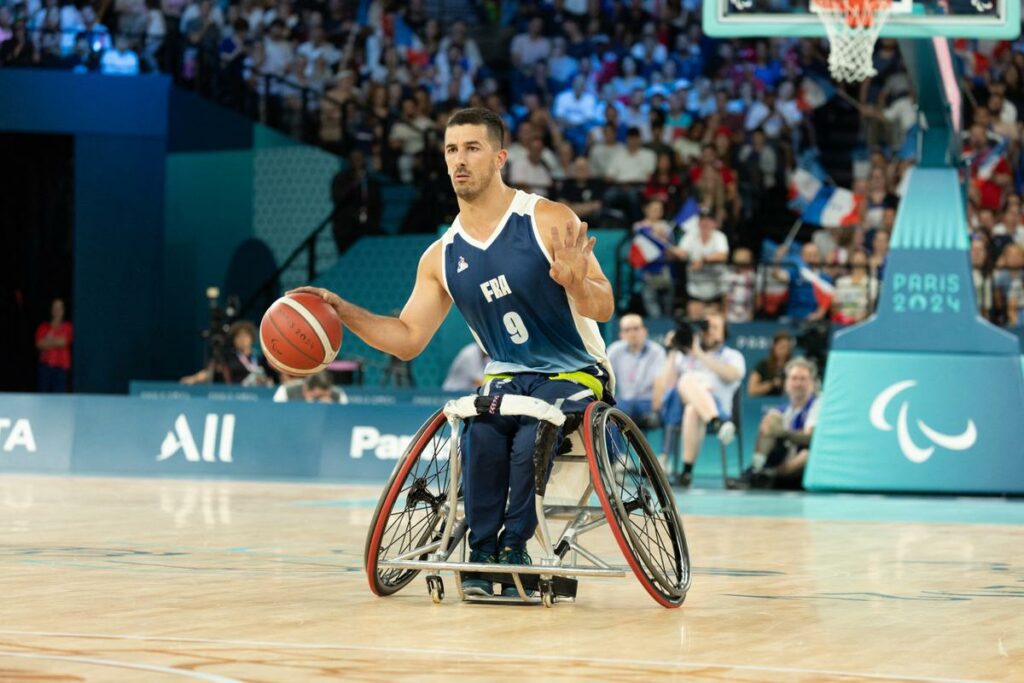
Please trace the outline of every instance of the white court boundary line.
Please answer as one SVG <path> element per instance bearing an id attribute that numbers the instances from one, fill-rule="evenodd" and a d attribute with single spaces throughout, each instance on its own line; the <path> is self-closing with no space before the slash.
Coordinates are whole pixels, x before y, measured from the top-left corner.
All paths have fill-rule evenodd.
<path id="1" fill-rule="evenodd" d="M 210 674 L 174 668 L 104 659 L 75 656 L 49 655 L 33 653 L 0 651 L 0 657 L 9 657 L 73 662 L 162 673 L 214 683 L 242 683 L 236 679 L 226 677 L 215 674 Z"/>
<path id="2" fill-rule="evenodd" d="M 314 650 L 337 650 L 368 651 L 393 654 L 446 655 L 477 659 L 484 658 L 496 658 L 529 661 L 577 662 L 590 664 L 625 665 L 670 668 L 712 668 L 792 674 L 807 674 L 825 676 L 886 680 L 899 680 L 920 683 L 985 683 L 981 680 L 877 673 L 865 673 L 792 667 L 766 666 L 705 662 L 692 662 L 665 660 L 621 659 L 564 655 L 542 655 L 442 649 L 283 642 L 271 641 L 190 638 L 184 637 L 107 634 L 87 634 L 66 632 L 26 631 L 0 629 L 0 635 L 13 635 L 92 639 L 169 642 L 227 645 L 250 647 L 272 647 Z M 234 679 L 215 679 L 226 682 Z"/>

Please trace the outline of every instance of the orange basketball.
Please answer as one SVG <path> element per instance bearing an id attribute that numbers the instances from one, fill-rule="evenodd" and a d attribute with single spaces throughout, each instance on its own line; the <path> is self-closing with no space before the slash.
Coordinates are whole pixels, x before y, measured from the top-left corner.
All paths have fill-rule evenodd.
<path id="1" fill-rule="evenodd" d="M 335 359 L 340 349 L 343 334 L 341 320 L 330 306 L 315 294 L 299 293 L 279 298 L 273 303 L 262 319 L 260 329 L 260 341 L 264 354 L 272 366 L 291 375 L 306 376 L 318 373 Z"/>

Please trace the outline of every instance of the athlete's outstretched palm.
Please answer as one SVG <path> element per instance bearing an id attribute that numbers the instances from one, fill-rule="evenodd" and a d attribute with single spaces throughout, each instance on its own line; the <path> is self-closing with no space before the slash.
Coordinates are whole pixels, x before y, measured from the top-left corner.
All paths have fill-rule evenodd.
<path id="1" fill-rule="evenodd" d="M 552 263 L 549 273 L 554 281 L 566 288 L 582 283 L 586 278 L 588 273 L 590 257 L 597 239 L 587 237 L 587 223 L 583 222 L 577 231 L 572 220 L 566 224 L 564 236 L 559 236 L 557 228 L 551 226 L 552 246 Z"/>

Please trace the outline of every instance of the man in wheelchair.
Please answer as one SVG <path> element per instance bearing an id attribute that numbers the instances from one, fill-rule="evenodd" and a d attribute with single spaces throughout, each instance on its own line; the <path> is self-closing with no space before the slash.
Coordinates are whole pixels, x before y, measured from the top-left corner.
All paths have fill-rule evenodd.
<path id="1" fill-rule="evenodd" d="M 580 417 L 587 404 L 595 400 L 611 401 L 607 386 L 608 374 L 597 365 L 584 370 L 562 374 L 529 373 L 489 376 L 480 392 L 484 396 L 498 397 L 505 394 L 529 396 L 550 402 L 567 415 L 567 420 L 551 444 L 540 443 L 539 423 L 535 418 L 492 414 L 479 415 L 470 422 L 463 441 L 464 462 L 463 487 L 466 517 L 469 525 L 470 562 L 527 565 L 533 563 L 525 547 L 538 525 L 534 495 L 536 477 L 534 465 L 538 449 L 547 449 L 548 477 L 553 454 L 578 426 Z M 488 575 L 470 572 L 463 575 L 462 588 L 466 595 L 490 595 L 494 590 Z M 502 584 L 502 596 L 517 597 L 517 589 L 513 584 Z"/>
<path id="2" fill-rule="evenodd" d="M 490 361 L 481 396 L 516 394 L 544 399 L 565 412 L 581 411 L 592 400 L 610 401 L 613 379 L 596 322 L 609 320 L 615 308 L 611 286 L 592 253 L 596 239 L 587 237 L 587 228 L 567 206 L 505 186 L 500 174 L 509 154 L 503 147 L 504 125 L 500 117 L 484 108 L 458 110 L 448 121 L 444 145 L 446 165 L 461 210 L 450 229 L 427 249 L 420 260 L 412 293 L 398 317 L 378 316 L 323 289 L 308 287 L 297 289 L 317 294 L 333 307 L 345 325 L 370 346 L 407 361 L 419 354 L 434 335 L 454 302 Z M 534 419 L 500 415 L 497 410 L 471 420 L 463 444 L 463 491 L 472 563 L 531 564 L 525 546 L 536 530 L 534 456 L 538 427 Z M 492 594 L 493 586 L 481 574 L 465 573 L 462 588 L 467 595 Z M 503 594 L 515 590 L 514 586 L 503 586 Z"/>

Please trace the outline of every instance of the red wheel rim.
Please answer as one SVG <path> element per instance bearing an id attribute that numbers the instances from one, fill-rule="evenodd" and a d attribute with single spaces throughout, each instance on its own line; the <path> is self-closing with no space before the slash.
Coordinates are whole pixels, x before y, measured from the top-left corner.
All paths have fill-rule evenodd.
<path id="1" fill-rule="evenodd" d="M 594 487 L 613 535 L 623 555 L 641 584 L 653 599 L 665 608 L 678 608 L 683 601 L 675 602 L 668 599 L 658 590 L 640 565 L 627 540 L 620 524 L 612 509 L 611 503 L 604 488 L 600 470 L 598 466 L 595 446 L 593 438 L 593 431 L 590 427 L 594 411 L 605 404 L 591 403 L 585 410 L 583 420 L 583 438 Z"/>

